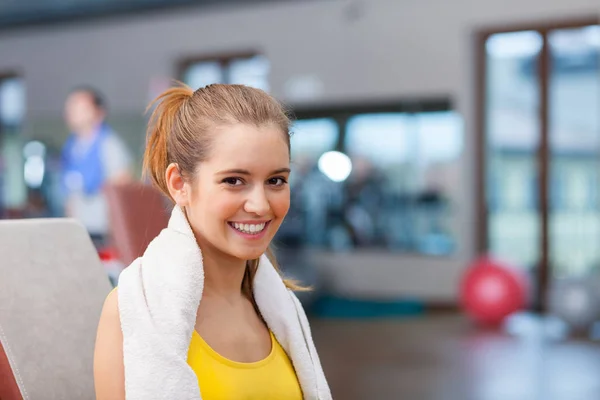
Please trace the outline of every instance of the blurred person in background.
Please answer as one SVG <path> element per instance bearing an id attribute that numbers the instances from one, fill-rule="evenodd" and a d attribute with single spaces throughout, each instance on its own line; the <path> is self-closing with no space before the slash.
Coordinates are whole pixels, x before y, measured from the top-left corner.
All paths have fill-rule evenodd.
<path id="1" fill-rule="evenodd" d="M 89 87 L 79 87 L 71 91 L 66 100 L 64 111 L 64 119 L 71 133 L 62 150 L 63 183 L 65 190 L 65 215 L 79 220 L 84 224 L 96 246 L 103 246 L 108 230 L 108 212 L 103 190 L 104 185 L 108 183 L 121 184 L 132 181 L 131 164 L 131 156 L 124 143 L 106 122 L 107 111 L 105 100 L 96 89 Z"/>

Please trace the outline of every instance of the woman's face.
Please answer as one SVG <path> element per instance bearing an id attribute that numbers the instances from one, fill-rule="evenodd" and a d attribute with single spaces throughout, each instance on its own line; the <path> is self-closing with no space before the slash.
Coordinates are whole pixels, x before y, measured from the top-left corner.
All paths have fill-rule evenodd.
<path id="1" fill-rule="evenodd" d="M 289 149 L 284 136 L 280 129 L 274 125 L 257 126 L 241 124 L 222 126 L 215 132 L 212 139 L 209 158 L 198 166 L 192 185 L 186 184 L 188 189 L 185 206 L 188 218 L 202 248 L 243 260 L 256 259 L 265 252 L 287 213 L 290 205 L 290 190 L 287 182 L 290 174 Z"/>

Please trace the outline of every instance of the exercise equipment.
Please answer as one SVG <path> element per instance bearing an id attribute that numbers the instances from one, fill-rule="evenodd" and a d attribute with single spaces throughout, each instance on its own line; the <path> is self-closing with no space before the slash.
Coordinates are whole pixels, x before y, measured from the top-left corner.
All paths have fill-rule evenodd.
<path id="1" fill-rule="evenodd" d="M 483 324 L 497 325 L 502 323 L 506 317 L 524 308 L 527 302 L 528 284 L 525 275 L 508 265 L 484 255 L 472 263 L 466 271 L 461 282 L 460 293 L 461 304 L 466 313 L 476 321 Z"/>

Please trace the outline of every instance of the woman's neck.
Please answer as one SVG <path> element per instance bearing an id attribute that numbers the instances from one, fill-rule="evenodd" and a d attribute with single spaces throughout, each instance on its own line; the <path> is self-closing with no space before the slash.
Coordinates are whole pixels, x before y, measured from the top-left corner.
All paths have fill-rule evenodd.
<path id="1" fill-rule="evenodd" d="M 204 285 L 204 295 L 235 299 L 242 296 L 242 284 L 246 271 L 246 261 L 216 253 L 221 253 L 217 250 L 211 252 L 210 249 L 202 249 L 205 280 Z"/>

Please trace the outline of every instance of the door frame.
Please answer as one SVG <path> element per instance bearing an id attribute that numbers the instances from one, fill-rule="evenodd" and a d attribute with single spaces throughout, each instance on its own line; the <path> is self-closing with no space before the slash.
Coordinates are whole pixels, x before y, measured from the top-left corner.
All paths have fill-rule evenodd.
<path id="1" fill-rule="evenodd" d="M 476 57 L 475 112 L 476 186 L 476 208 L 475 247 L 478 254 L 485 254 L 489 247 L 488 224 L 488 208 L 486 202 L 486 191 L 487 187 L 486 176 L 486 128 L 487 118 L 486 111 L 487 105 L 486 86 L 487 60 L 485 47 L 487 39 L 493 34 L 523 31 L 538 31 L 542 36 L 543 40 L 537 67 L 538 71 L 539 108 L 538 112 L 540 145 L 537 154 L 537 163 L 539 175 L 538 183 L 540 227 L 540 258 L 535 279 L 536 288 L 532 306 L 534 312 L 545 313 L 548 309 L 548 291 L 551 273 L 549 257 L 549 179 L 549 96 L 550 61 L 548 46 L 548 35 L 550 31 L 561 29 L 573 29 L 600 24 L 600 16 L 587 16 L 576 19 L 569 19 L 540 23 L 522 24 L 499 26 L 479 30 L 476 34 Z"/>

